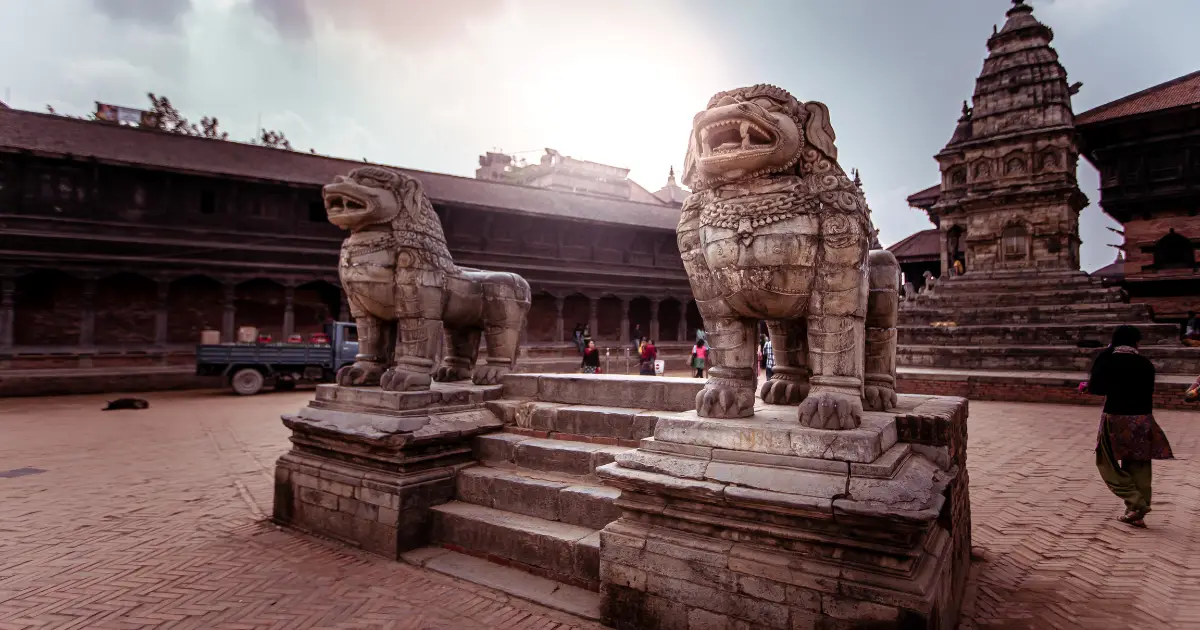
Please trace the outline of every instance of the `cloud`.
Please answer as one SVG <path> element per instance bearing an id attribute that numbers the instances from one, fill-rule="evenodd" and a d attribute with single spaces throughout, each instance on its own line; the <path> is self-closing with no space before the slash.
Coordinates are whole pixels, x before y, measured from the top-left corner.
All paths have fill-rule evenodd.
<path id="1" fill-rule="evenodd" d="M 272 24 L 280 35 L 293 39 L 306 40 L 314 37 L 319 25 L 335 30 L 350 31 L 385 41 L 389 47 L 408 50 L 420 50 L 452 44 L 468 33 L 471 24 L 489 21 L 503 12 L 509 3 L 504 0 L 445 0 L 441 2 L 428 2 L 424 0 L 360 0 L 353 2 L 337 0 L 250 0 L 255 13 Z"/>
<path id="2" fill-rule="evenodd" d="M 306 39 L 312 36 L 312 19 L 307 6 L 305 0 L 251 0 L 252 9 L 256 14 L 270 22 L 279 34 L 289 38 Z M 347 4 L 347 7 L 357 7 L 357 4 Z"/>
<path id="3" fill-rule="evenodd" d="M 170 30 L 178 27 L 182 17 L 192 9 L 191 0 L 93 0 L 94 5 L 99 12 L 113 20 L 130 22 L 153 29 Z"/>

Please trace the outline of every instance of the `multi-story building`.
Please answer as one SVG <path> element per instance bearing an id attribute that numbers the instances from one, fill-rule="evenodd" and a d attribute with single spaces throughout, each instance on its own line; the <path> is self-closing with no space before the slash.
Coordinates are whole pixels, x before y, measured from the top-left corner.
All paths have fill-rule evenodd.
<path id="1" fill-rule="evenodd" d="M 1100 171 L 1100 204 L 1104 212 L 1122 225 L 1124 259 L 1120 263 L 1120 281 L 1133 299 L 1151 305 L 1158 320 L 1182 321 L 1188 311 L 1200 311 L 1200 266 L 1196 250 L 1200 247 L 1200 70 L 1097 107 L 1075 117 L 1082 142 L 1082 154 Z"/>
<path id="2" fill-rule="evenodd" d="M 348 316 L 335 269 L 343 233 L 326 221 L 320 186 L 363 163 L 304 153 L 10 109 L 0 111 L 0 369 L 188 363 L 203 329 L 219 330 L 226 341 L 243 325 L 255 326 L 277 337 L 314 331 L 330 319 Z M 409 170 L 421 180 L 443 223 L 451 252 L 461 265 L 520 273 L 535 291 L 526 336 L 531 345 L 565 342 L 576 323 L 588 324 L 598 341 L 627 339 L 634 324 L 658 340 L 685 340 L 700 323 L 674 238 L 679 211 L 655 199 L 654 203 Z"/>
<path id="3" fill-rule="evenodd" d="M 652 193 L 628 177 L 629 169 L 611 166 L 568 157 L 553 149 L 547 148 L 537 164 L 525 164 L 511 155 L 495 152 L 488 152 L 479 157 L 479 167 L 476 171 L 476 179 L 506 182 L 528 186 L 652 204 L 679 207 L 688 193 L 676 184 L 673 167 L 670 171 L 667 184 L 657 192 Z"/>

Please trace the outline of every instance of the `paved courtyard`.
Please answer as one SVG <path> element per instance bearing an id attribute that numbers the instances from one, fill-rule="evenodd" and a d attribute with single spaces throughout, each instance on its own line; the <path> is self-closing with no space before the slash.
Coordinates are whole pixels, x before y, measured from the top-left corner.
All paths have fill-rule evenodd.
<path id="1" fill-rule="evenodd" d="M 215 392 L 149 393 L 150 410 L 100 412 L 104 399 L 98 396 L 0 400 L 0 472 L 33 468 L 0 476 L 0 629 L 249 628 L 539 628 L 599 628 L 578 619 L 435 573 L 362 554 L 338 544 L 281 531 L 264 519 L 271 512 L 272 465 L 288 444 L 278 414 L 301 407 L 310 391 L 239 398 Z M 1195 461 L 1200 424 L 1186 412 L 1163 412 L 1159 418 L 1180 460 L 1155 464 L 1155 508 L 1144 531 L 1128 529 L 1114 520 L 1122 508 L 1100 483 L 1092 462 L 1097 408 L 980 402 L 971 404 L 969 459 L 977 561 L 968 590 L 964 628 L 1200 628 L 1200 470 Z"/>

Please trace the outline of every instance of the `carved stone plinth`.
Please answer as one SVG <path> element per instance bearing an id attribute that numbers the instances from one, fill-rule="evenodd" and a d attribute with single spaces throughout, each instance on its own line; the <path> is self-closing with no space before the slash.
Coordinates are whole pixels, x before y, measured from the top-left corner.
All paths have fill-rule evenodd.
<path id="1" fill-rule="evenodd" d="M 756 628 L 953 628 L 957 622 L 970 555 L 970 517 L 965 455 L 967 406 L 965 399 L 901 395 L 895 412 L 864 412 L 859 428 L 839 431 L 812 429 L 796 424 L 794 407 L 759 405 L 753 418 L 716 420 L 698 417 L 694 412 L 659 414 L 654 436 L 597 471 L 605 483 L 623 489 L 617 504 L 624 514 L 601 532 L 601 585 L 603 621 L 617 628 L 751 627 Z"/>
<path id="2" fill-rule="evenodd" d="M 452 499 L 457 468 L 472 462 L 471 437 L 500 428 L 502 423 L 485 404 L 502 396 L 502 385 L 482 386 L 437 383 L 428 391 L 390 392 L 379 389 L 320 385 L 314 401 L 293 415 L 283 415 L 283 422 L 292 432 L 292 449 L 277 461 L 274 518 L 279 523 L 337 539 L 368 551 L 396 559 L 399 553 L 427 544 L 429 534 L 430 508 Z"/>

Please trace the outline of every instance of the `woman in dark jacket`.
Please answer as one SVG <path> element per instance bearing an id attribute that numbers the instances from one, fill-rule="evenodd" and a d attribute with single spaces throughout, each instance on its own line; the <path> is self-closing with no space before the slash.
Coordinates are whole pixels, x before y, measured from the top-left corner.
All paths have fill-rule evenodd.
<path id="1" fill-rule="evenodd" d="M 1106 396 L 1097 438 L 1096 461 L 1101 476 L 1112 492 L 1125 501 L 1127 512 L 1118 520 L 1136 527 L 1145 527 L 1144 516 L 1150 511 L 1152 470 L 1151 459 L 1173 459 L 1173 453 L 1166 437 L 1152 416 L 1152 400 L 1156 373 L 1151 362 L 1137 352 L 1141 335 L 1136 327 L 1124 325 L 1115 329 L 1110 346 L 1101 352 L 1093 364 L 1087 387 L 1089 393 Z"/>
<path id="2" fill-rule="evenodd" d="M 595 342 L 589 339 L 585 348 L 581 365 L 582 373 L 592 374 L 600 372 L 600 357 L 599 352 L 595 345 Z"/>

